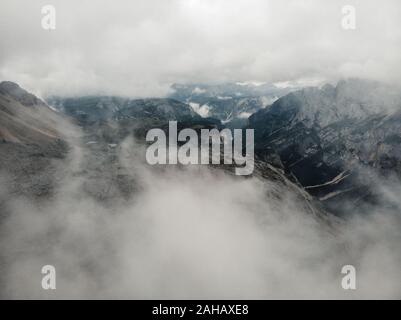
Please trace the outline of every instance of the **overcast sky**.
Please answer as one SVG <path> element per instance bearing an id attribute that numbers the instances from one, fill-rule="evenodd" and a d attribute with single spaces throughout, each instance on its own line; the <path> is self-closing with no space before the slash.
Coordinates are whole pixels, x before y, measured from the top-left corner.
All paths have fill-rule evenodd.
<path id="1" fill-rule="evenodd" d="M 0 80 L 11 80 L 40 95 L 58 94 L 65 95 L 102 93 L 131 96 L 161 96 L 166 94 L 171 83 L 237 81 L 259 81 L 272 82 L 297 81 L 334 81 L 343 77 L 360 77 L 401 83 L 401 0 L 372 1 L 368 0 L 284 0 L 148 0 L 112 1 L 0 0 Z M 41 26 L 41 6 L 52 3 L 56 9 L 56 30 L 44 30 Z M 344 30 L 341 25 L 343 15 L 341 10 L 344 5 L 354 5 L 356 10 L 356 30 Z"/>

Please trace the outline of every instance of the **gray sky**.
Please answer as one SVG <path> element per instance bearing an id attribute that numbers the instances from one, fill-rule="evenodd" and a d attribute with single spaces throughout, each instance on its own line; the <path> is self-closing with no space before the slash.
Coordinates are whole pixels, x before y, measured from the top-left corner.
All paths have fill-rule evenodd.
<path id="1" fill-rule="evenodd" d="M 283 0 L 151 0 L 111 1 L 1 0 L 0 8 L 0 80 L 11 80 L 40 95 L 53 94 L 67 95 L 100 93 L 133 96 L 160 96 L 166 94 L 171 83 L 180 82 L 259 81 L 275 82 L 296 81 L 311 83 L 322 81 L 334 81 L 343 77 L 360 77 L 401 83 L 401 2 L 397 0 L 372 1 L 368 0 Z M 52 3 L 56 9 L 56 30 L 48 31 L 41 28 L 41 6 Z M 343 5 L 354 5 L 356 10 L 356 30 L 344 30 L 341 25 Z"/>

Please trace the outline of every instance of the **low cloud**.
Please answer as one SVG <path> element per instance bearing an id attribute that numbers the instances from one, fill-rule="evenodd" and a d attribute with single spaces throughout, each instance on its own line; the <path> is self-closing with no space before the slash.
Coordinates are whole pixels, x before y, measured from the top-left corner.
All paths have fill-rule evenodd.
<path id="1" fill-rule="evenodd" d="M 337 222 L 331 228 L 307 211 L 294 195 L 275 182 L 235 177 L 220 171 L 198 166 L 181 169 L 151 170 L 140 162 L 143 147 L 127 140 L 120 151 L 119 161 L 140 184 L 141 188 L 132 200 L 115 201 L 106 205 L 83 195 L 80 189 L 86 178 L 73 174 L 79 167 L 82 150 L 76 150 L 76 158 L 71 159 L 71 175 L 67 175 L 60 185 L 56 198 L 40 205 L 21 199 L 11 199 L 7 202 L 8 214 L 0 228 L 2 257 L 1 296 L 9 298 L 282 298 L 400 298 L 400 277 L 401 255 L 399 251 L 400 231 L 399 200 L 384 186 L 383 194 L 395 204 L 394 208 L 372 207 L 365 216 L 355 215 L 347 221 Z M 347 264 L 355 265 L 357 272 L 357 290 L 347 292 L 341 288 L 341 267 Z M 57 289 L 49 292 L 41 289 L 41 267 L 47 264 L 55 265 L 57 273 Z"/>

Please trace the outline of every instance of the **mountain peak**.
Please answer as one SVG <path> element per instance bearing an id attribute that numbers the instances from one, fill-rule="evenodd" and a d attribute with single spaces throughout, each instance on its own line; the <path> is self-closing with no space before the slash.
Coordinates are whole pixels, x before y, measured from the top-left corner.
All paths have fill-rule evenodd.
<path id="1" fill-rule="evenodd" d="M 15 83 L 11 81 L 4 81 L 0 82 L 0 90 L 2 89 L 6 90 L 10 90 L 21 89 L 18 84 Z"/>
<path id="2" fill-rule="evenodd" d="M 13 82 L 9 81 L 4 81 L 0 83 L 0 94 L 5 94 L 10 96 L 22 104 L 26 106 L 40 105 L 44 105 L 44 102 L 39 99 L 34 95 L 21 88 L 19 85 Z"/>

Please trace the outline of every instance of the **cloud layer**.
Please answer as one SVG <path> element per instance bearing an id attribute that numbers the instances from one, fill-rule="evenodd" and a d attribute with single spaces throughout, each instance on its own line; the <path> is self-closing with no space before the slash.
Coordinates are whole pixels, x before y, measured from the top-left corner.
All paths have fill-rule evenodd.
<path id="1" fill-rule="evenodd" d="M 220 171 L 197 167 L 184 169 L 171 168 L 164 171 L 151 170 L 138 159 L 141 147 L 128 139 L 122 144 L 118 160 L 141 185 L 141 189 L 132 200 L 105 204 L 84 196 L 81 190 L 87 179 L 79 175 L 85 151 L 76 146 L 68 167 L 69 173 L 61 183 L 55 199 L 39 204 L 18 198 L 5 196 L 9 213 L 0 225 L 1 283 L 0 297 L 7 298 L 217 298 L 223 299 L 248 298 L 375 298 L 400 298 L 401 283 L 400 278 L 401 255 L 399 250 L 401 222 L 400 218 L 399 184 L 383 186 L 383 199 L 393 204 L 393 208 L 374 207 L 364 211 L 365 216 L 353 216 L 336 228 L 329 228 L 307 211 L 292 193 L 275 182 L 233 177 Z M 57 273 L 57 291 L 46 291 L 41 288 L 41 267 L 48 264 L 55 265 Z M 349 291 L 341 289 L 342 265 L 354 265 L 357 271 L 357 289 Z"/>
<path id="2" fill-rule="evenodd" d="M 171 83 L 179 82 L 254 81 L 283 82 L 315 79 L 333 81 L 343 77 L 360 77 L 396 82 L 401 80 L 400 64 L 401 38 L 401 4 L 396 0 L 382 2 L 357 0 L 324 2 L 319 0 L 270 0 L 223 0 L 121 1 L 114 3 L 107 1 L 41 1 L 4 0 L 0 5 L 0 80 L 13 80 L 40 95 L 57 94 L 67 95 L 99 93 L 133 96 L 160 96 L 166 94 Z M 56 30 L 46 31 L 41 28 L 41 6 L 49 3 L 54 4 L 57 14 Z M 342 13 L 340 8 L 347 3 L 356 7 L 356 29 L 347 31 L 341 28 Z"/>

